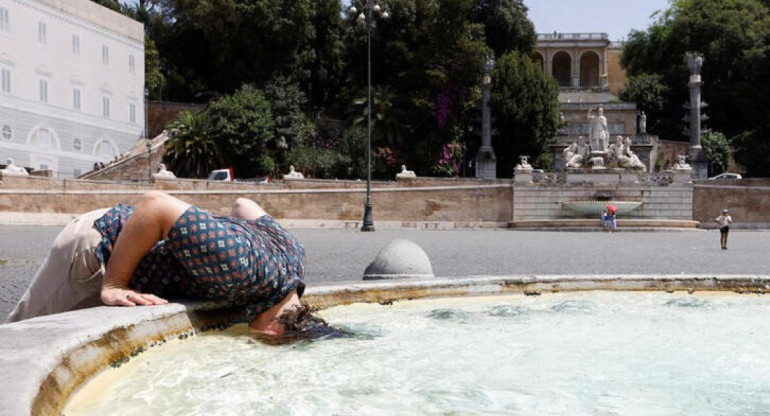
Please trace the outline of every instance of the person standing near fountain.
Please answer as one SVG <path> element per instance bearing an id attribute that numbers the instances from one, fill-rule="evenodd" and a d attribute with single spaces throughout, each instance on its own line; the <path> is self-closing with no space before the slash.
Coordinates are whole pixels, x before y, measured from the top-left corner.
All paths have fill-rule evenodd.
<path id="1" fill-rule="evenodd" d="M 238 197 L 229 216 L 217 216 L 162 192 L 153 191 L 144 194 L 135 206 L 120 204 L 114 207 L 90 212 L 74 220 L 57 236 L 52 248 L 29 288 L 5 322 L 13 322 L 34 317 L 103 304 L 113 306 L 145 306 L 167 304 L 166 297 L 226 301 L 245 308 L 245 318 L 251 330 L 258 335 L 276 339 L 293 329 L 300 328 L 301 323 L 289 321 L 296 319 L 325 324 L 322 320 L 312 317 L 300 299 L 305 287 L 303 280 L 305 253 L 302 244 L 252 200 Z"/>
<path id="2" fill-rule="evenodd" d="M 720 238 L 720 243 L 723 250 L 727 250 L 727 245 L 729 230 L 732 219 L 727 209 L 723 209 L 722 214 L 714 220 L 719 224 Z"/>

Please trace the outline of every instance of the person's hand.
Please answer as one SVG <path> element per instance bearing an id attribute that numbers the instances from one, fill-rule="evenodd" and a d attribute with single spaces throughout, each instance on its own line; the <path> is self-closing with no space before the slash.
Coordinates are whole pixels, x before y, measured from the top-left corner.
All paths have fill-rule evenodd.
<path id="1" fill-rule="evenodd" d="M 167 304 L 168 301 L 155 295 L 140 293 L 132 290 L 119 288 L 103 288 L 101 292 L 101 300 L 105 305 L 114 306 L 135 306 L 140 305 L 145 306 Z"/>

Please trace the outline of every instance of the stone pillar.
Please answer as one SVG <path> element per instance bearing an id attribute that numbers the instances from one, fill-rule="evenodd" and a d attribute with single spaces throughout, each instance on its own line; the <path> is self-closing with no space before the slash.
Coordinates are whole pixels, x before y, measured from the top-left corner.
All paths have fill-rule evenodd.
<path id="1" fill-rule="evenodd" d="M 689 53 L 687 57 L 690 70 L 690 77 L 688 85 L 690 89 L 690 124 L 689 128 L 690 136 L 690 148 L 689 152 L 690 162 L 692 169 L 692 178 L 701 179 L 708 177 L 707 164 L 705 153 L 701 145 L 701 123 L 702 119 L 701 110 L 702 106 L 701 99 L 701 84 L 702 84 L 700 72 L 703 62 L 702 55 L 695 53 Z"/>
<path id="2" fill-rule="evenodd" d="M 476 157 L 476 178 L 485 179 L 496 179 L 496 158 L 493 147 L 491 145 L 491 117 L 489 103 L 491 92 L 491 73 L 494 66 L 494 58 L 489 56 L 484 63 L 484 68 L 485 74 L 482 83 L 482 144 Z"/>

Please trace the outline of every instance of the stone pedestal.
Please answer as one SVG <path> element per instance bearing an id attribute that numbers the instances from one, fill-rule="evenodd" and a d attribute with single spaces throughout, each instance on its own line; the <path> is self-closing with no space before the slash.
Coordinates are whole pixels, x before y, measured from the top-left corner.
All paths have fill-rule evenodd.
<path id="1" fill-rule="evenodd" d="M 496 179 L 496 157 L 491 146 L 487 147 L 483 146 L 480 149 L 475 161 L 476 165 L 476 178 L 483 179 Z"/>
<path id="2" fill-rule="evenodd" d="M 708 163 L 706 158 L 705 153 L 701 146 L 691 146 L 689 154 L 689 163 L 691 167 L 691 177 L 697 179 L 706 179 L 708 176 Z"/>

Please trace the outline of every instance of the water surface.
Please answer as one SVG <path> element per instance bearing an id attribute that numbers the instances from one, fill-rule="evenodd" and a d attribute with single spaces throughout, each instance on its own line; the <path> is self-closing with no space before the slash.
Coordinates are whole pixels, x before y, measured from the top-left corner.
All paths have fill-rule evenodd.
<path id="1" fill-rule="evenodd" d="M 538 296 L 511 295 L 498 297 L 399 302 L 392 305 L 363 304 L 331 308 L 321 314 L 329 323 L 353 333 L 353 337 L 280 346 L 265 345 L 247 335 L 244 325 L 151 349 L 117 370 L 109 370 L 87 386 L 65 411 L 66 416 L 115 414 L 128 415 L 383 415 L 446 414 L 477 415 L 646 415 L 767 414 L 770 404 L 770 296 L 687 293 L 578 292 Z"/>

